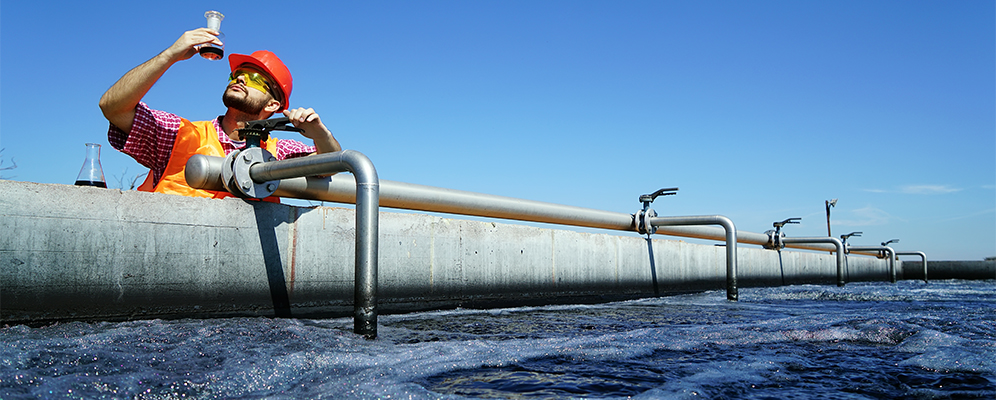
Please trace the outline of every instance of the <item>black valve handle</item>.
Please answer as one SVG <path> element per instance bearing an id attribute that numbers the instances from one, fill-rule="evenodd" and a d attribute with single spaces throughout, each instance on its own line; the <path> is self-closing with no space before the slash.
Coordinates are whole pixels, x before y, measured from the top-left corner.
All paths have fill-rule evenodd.
<path id="1" fill-rule="evenodd" d="M 243 128 L 237 129 L 240 139 L 246 141 L 245 148 L 260 147 L 262 142 L 268 140 L 269 132 L 276 130 L 298 132 L 303 132 L 303 130 L 292 125 L 288 117 L 281 117 L 262 120 L 245 121 Z"/>
<path id="2" fill-rule="evenodd" d="M 799 224 L 802 218 L 789 218 L 780 222 L 775 222 L 773 223 L 773 227 L 778 228 L 782 227 L 787 224 Z"/>
<path id="3" fill-rule="evenodd" d="M 650 194 L 645 194 L 640 196 L 639 199 L 640 202 L 647 203 L 653 202 L 656 198 L 660 196 L 675 195 L 679 189 L 677 187 L 673 188 L 663 188 L 656 191 Z"/>

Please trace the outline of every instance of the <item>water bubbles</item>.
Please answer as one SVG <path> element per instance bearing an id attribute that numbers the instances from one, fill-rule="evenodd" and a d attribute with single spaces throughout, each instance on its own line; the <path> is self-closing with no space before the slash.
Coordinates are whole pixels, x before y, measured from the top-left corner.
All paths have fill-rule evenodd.
<path id="1" fill-rule="evenodd" d="M 431 399 L 449 396 L 506 397 L 548 396 L 553 397 L 715 398 L 720 397 L 921 397 L 996 396 L 996 340 L 991 321 L 996 320 L 996 299 L 991 282 L 937 282 L 924 291 L 914 284 L 850 284 L 844 290 L 826 286 L 742 289 L 740 303 L 729 303 L 720 291 L 607 304 L 518 308 L 495 310 L 460 310 L 381 316 L 380 338 L 370 341 L 351 333 L 351 319 L 315 320 L 245 318 L 107 323 L 66 323 L 40 328 L 17 326 L 0 329 L 0 398 L 75 396 L 87 398 L 398 398 Z"/>

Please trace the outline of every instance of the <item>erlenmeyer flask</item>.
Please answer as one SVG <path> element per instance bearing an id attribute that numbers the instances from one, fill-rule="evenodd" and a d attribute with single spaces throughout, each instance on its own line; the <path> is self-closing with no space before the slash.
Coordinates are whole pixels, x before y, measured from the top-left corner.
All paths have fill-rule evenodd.
<path id="1" fill-rule="evenodd" d="M 106 188 L 106 184 L 100 162 L 100 144 L 92 143 L 86 143 L 86 158 L 74 185 L 83 186 L 94 186 Z"/>

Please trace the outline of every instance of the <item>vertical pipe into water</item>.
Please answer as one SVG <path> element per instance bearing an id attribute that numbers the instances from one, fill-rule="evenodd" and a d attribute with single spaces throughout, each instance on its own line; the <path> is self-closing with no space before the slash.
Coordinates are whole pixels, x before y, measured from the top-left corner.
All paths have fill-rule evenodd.
<path id="1" fill-rule="evenodd" d="M 922 261 L 923 267 L 923 272 L 924 276 L 923 279 L 925 283 L 928 283 L 928 275 L 927 262 L 927 258 L 924 252 L 918 251 L 914 252 L 895 252 L 896 257 L 903 255 L 909 256 L 916 255 L 920 256 Z"/>
<path id="2" fill-rule="evenodd" d="M 379 179 L 372 163 L 366 156 L 359 152 L 351 150 L 256 164 L 250 167 L 249 172 L 252 179 L 258 182 L 347 171 L 351 172 L 355 179 L 356 213 L 355 224 L 354 313 L 354 332 L 371 339 L 377 337 L 378 241 L 379 217 Z"/>
<path id="3" fill-rule="evenodd" d="M 880 259 L 883 251 L 887 255 L 890 272 L 890 279 L 891 283 L 897 283 L 897 274 L 895 264 L 896 253 L 891 247 L 885 246 L 848 246 L 848 250 L 851 252 L 860 251 L 877 251 Z"/>
<path id="4" fill-rule="evenodd" d="M 721 225 L 725 230 L 727 278 L 726 282 L 727 292 L 727 297 L 729 301 L 738 301 L 737 272 L 737 232 L 733 221 L 727 217 L 719 215 L 712 215 L 710 216 L 688 216 L 666 217 L 653 217 L 649 219 L 651 225 L 655 226 L 694 225 Z"/>
<path id="5" fill-rule="evenodd" d="M 845 255 L 845 250 L 843 242 L 839 239 L 832 237 L 782 237 L 781 242 L 785 244 L 818 243 L 829 243 L 834 245 L 836 249 L 837 281 L 837 286 L 841 287 L 845 286 L 846 282 L 844 275 Z"/>
<path id="6" fill-rule="evenodd" d="M 831 237 L 836 248 L 838 282 L 837 283 L 838 287 L 843 287 L 846 282 L 845 278 L 846 256 L 847 252 L 842 241 L 836 238 Z"/>
<path id="7" fill-rule="evenodd" d="M 891 283 L 897 283 L 897 270 L 895 265 L 896 257 L 895 250 L 887 246 L 883 246 L 889 258 L 889 265 L 891 277 Z"/>
<path id="8" fill-rule="evenodd" d="M 376 174 L 371 165 L 372 179 L 368 179 L 362 184 L 357 185 L 355 257 L 356 257 L 354 272 L 355 276 L 354 289 L 354 332 L 371 339 L 376 338 L 377 334 L 378 274 L 379 188 Z"/>

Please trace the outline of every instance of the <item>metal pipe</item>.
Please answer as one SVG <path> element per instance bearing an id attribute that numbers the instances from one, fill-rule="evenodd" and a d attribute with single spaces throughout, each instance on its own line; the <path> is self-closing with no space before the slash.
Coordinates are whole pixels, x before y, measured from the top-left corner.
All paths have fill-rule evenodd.
<path id="1" fill-rule="evenodd" d="M 626 231 L 634 231 L 633 216 L 629 214 L 597 210 L 585 208 L 442 188 L 385 180 L 380 180 L 380 205 L 384 207 L 526 221 Z M 284 197 L 346 203 L 355 203 L 355 197 L 351 190 L 353 179 L 350 175 L 336 175 L 328 178 L 307 177 L 282 180 L 274 195 Z"/>
<path id="2" fill-rule="evenodd" d="M 708 216 L 687 216 L 665 217 L 652 217 L 648 219 L 652 226 L 657 227 L 657 231 L 660 232 L 660 226 L 689 225 L 721 225 L 725 231 L 724 239 L 726 243 L 727 290 L 727 298 L 731 301 L 738 301 L 737 273 L 737 231 L 732 220 L 727 217 L 719 215 L 710 215 Z"/>
<path id="3" fill-rule="evenodd" d="M 913 252 L 895 252 L 896 257 L 903 255 L 917 255 L 921 257 L 923 265 L 924 281 L 926 283 L 928 283 L 928 275 L 927 262 L 927 258 L 924 252 L 920 251 Z"/>
<path id="4" fill-rule="evenodd" d="M 387 180 L 380 180 L 380 204 L 384 207 L 464 215 L 597 228 L 624 231 L 635 231 L 633 215 L 564 205 L 469 192 Z M 352 177 L 347 175 L 337 175 L 330 178 L 307 177 L 282 180 L 274 195 L 285 197 L 344 203 L 353 203 L 355 200 L 350 190 L 352 186 Z M 704 226 L 663 226 L 658 228 L 656 234 L 719 241 L 724 241 L 726 236 L 723 228 Z M 738 243 L 764 245 L 771 239 L 765 234 L 737 230 Z M 806 250 L 835 251 L 834 245 L 799 243 L 787 247 Z M 878 255 L 870 252 L 866 255 Z"/>
<path id="5" fill-rule="evenodd" d="M 555 224 L 625 231 L 637 231 L 634 215 L 558 204 L 385 180 L 380 180 L 379 204 L 384 207 Z M 278 174 L 267 171 L 265 175 L 261 173 L 259 179 L 282 179 L 273 195 L 284 197 L 346 203 L 356 203 L 354 176 L 338 175 L 324 178 L 310 177 L 288 177 L 294 174 Z M 656 230 L 656 234 L 730 242 L 731 235 L 734 243 L 765 245 L 772 239 L 766 234 L 735 230 L 731 220 L 728 228 L 722 220 L 717 220 L 704 223 L 723 225 L 723 228 L 703 226 L 671 226 L 663 223 Z M 188 163 L 188 182 L 196 181 L 204 187 L 224 187 L 220 183 L 206 182 L 215 179 L 220 180 L 221 161 L 198 161 L 199 168 L 195 171 L 191 167 L 192 161 Z M 839 251 L 839 247 L 831 241 L 827 243 L 789 243 L 785 247 L 822 251 Z M 736 297 L 736 257 L 728 255 L 728 297 Z M 306 167 L 311 163 L 305 158 L 283 161 L 301 166 L 301 172 L 316 174 L 329 173 Z M 728 246 L 728 252 L 735 251 L 735 246 Z M 258 168 L 271 168 L 262 163 Z"/>
<path id="6" fill-rule="evenodd" d="M 895 266 L 895 252 L 890 246 L 848 246 L 847 248 L 848 252 L 861 251 L 874 251 L 878 252 L 875 256 L 879 256 L 883 251 L 887 253 L 891 278 L 891 283 L 896 283 L 897 279 L 897 274 Z"/>
<path id="7" fill-rule="evenodd" d="M 485 194 L 386 180 L 380 180 L 380 205 L 384 207 L 536 222 L 624 231 L 634 231 L 636 227 L 631 214 L 613 212 Z M 354 179 L 351 175 L 336 175 L 328 178 L 306 177 L 283 179 L 273 195 L 283 197 L 355 204 Z M 198 160 L 199 166 L 196 172 L 192 171 L 190 165 L 194 160 L 188 162 L 187 179 L 191 186 L 196 179 L 198 187 L 213 190 L 224 190 L 220 177 L 223 159 L 203 156 L 214 160 Z M 725 241 L 726 232 L 723 228 L 704 226 L 663 226 L 658 228 L 656 234 L 719 241 Z M 766 245 L 770 239 L 767 234 L 744 231 L 737 231 L 737 239 L 740 244 Z M 836 251 L 832 244 L 809 243 L 793 243 L 785 247 L 805 250 Z M 875 255 L 879 252 L 862 253 L 858 254 Z"/>
<path id="8" fill-rule="evenodd" d="M 846 253 L 843 242 L 839 239 L 832 237 L 782 237 L 780 241 L 786 245 L 802 243 L 831 243 L 835 248 L 836 254 L 837 276 L 837 286 L 842 287 L 846 284 L 844 269 Z"/>
<path id="9" fill-rule="evenodd" d="M 354 332 L 371 339 L 377 336 L 378 240 L 379 218 L 379 180 L 372 162 L 362 153 L 350 149 L 337 152 L 255 164 L 248 169 L 252 181 L 258 182 L 348 171 L 352 173 L 353 197 L 356 207 L 355 230 L 354 305 Z M 194 154 L 186 165 L 185 179 L 192 187 L 217 190 L 220 183 L 224 159 Z"/>
<path id="10" fill-rule="evenodd" d="M 225 192 L 227 190 L 222 182 L 221 174 L 224 166 L 224 158 L 195 154 L 188 159 L 185 168 L 185 180 L 191 187 L 200 189 Z"/>

